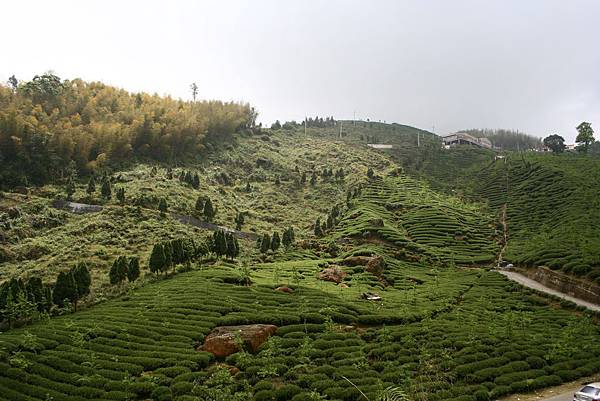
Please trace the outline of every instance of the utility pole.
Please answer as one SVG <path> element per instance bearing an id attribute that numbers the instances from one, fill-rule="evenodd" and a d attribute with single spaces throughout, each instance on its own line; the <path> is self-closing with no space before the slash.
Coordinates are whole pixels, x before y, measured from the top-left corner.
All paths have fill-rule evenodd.
<path id="1" fill-rule="evenodd" d="M 356 126 L 356 111 L 354 111 L 353 114 L 353 125 Z"/>
<path id="2" fill-rule="evenodd" d="M 340 127 L 339 138 L 342 138 L 342 135 L 343 123 L 344 122 L 340 121 Z"/>
<path id="3" fill-rule="evenodd" d="M 419 148 L 420 146 L 420 132 L 417 132 L 417 144 Z"/>

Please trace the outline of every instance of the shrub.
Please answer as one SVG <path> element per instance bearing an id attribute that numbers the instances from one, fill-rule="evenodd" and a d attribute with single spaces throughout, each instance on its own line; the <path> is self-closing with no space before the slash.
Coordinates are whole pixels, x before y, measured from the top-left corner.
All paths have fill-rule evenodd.
<path id="1" fill-rule="evenodd" d="M 163 386 L 159 386 L 161 387 L 158 387 L 152 392 L 151 397 L 154 401 L 171 401 L 172 399 L 172 393 L 170 388 Z"/>

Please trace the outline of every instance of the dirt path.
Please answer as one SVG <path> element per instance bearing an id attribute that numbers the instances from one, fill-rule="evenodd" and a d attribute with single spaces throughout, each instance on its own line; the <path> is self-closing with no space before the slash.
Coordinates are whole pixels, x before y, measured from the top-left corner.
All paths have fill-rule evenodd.
<path id="1" fill-rule="evenodd" d="M 259 237 L 256 233 L 234 230 L 224 226 L 220 226 L 216 224 L 203 221 L 192 216 L 178 214 L 176 213 L 170 213 L 171 217 L 184 224 L 213 231 L 222 230 L 233 233 L 236 237 L 246 239 L 255 240 Z M 55 200 L 52 204 L 53 207 L 59 209 L 66 210 L 72 213 L 79 214 L 96 213 L 102 211 L 104 207 L 100 205 L 86 204 L 82 203 L 70 202 L 62 200 Z"/>
<path id="2" fill-rule="evenodd" d="M 519 273 L 511 271 L 502 271 L 498 270 L 497 272 L 516 282 L 517 282 L 527 287 L 553 295 L 554 295 L 573 302 L 579 305 L 595 311 L 600 311 L 600 305 L 596 304 L 576 298 L 558 291 L 545 286 L 540 283 L 525 276 Z"/>
<path id="3" fill-rule="evenodd" d="M 506 219 L 507 217 L 507 204 L 505 203 L 502 208 L 501 217 L 501 222 L 503 229 L 503 240 L 502 247 L 498 255 L 497 260 L 497 264 L 500 264 L 503 260 L 503 256 L 507 247 L 508 241 L 508 228 Z"/>

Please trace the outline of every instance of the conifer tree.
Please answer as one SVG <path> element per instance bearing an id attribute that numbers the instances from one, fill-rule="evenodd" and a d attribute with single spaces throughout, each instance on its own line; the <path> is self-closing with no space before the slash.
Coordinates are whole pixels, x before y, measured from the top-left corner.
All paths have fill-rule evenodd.
<path id="1" fill-rule="evenodd" d="M 246 185 L 245 191 L 248 193 L 250 193 L 252 190 L 249 180 Z"/>
<path id="2" fill-rule="evenodd" d="M 44 311 L 44 290 L 42 281 L 40 277 L 34 276 L 29 278 L 25 285 L 25 290 L 27 298 L 31 303 L 35 304 L 38 311 Z M 2 309 L 2 305 L 0 302 L 0 309 Z"/>
<path id="3" fill-rule="evenodd" d="M 236 223 L 236 230 L 239 231 L 241 230 L 244 223 L 245 219 L 244 213 L 239 213 L 239 211 L 236 215 L 234 222 Z"/>
<path id="4" fill-rule="evenodd" d="M 167 271 L 169 267 L 170 267 L 174 265 L 173 260 L 173 250 L 172 245 L 170 241 L 166 241 L 168 242 L 163 243 L 163 249 L 165 257 L 165 263 L 163 266 L 163 271 Z"/>
<path id="5" fill-rule="evenodd" d="M 90 197 L 96 190 L 96 184 L 94 175 L 92 174 L 88 182 L 88 184 L 86 190 L 87 193 Z"/>
<path id="6" fill-rule="evenodd" d="M 300 182 L 301 182 L 302 186 L 303 185 L 306 183 L 307 179 L 307 177 L 306 172 L 303 172 L 301 178 Z"/>
<path id="7" fill-rule="evenodd" d="M 101 194 L 103 198 L 107 199 L 107 200 L 111 198 L 112 194 L 111 186 L 110 181 L 108 178 L 105 178 L 102 183 L 101 190 Z"/>
<path id="8" fill-rule="evenodd" d="M 204 207 L 203 213 L 204 217 L 207 222 L 211 222 L 215 216 L 216 212 L 210 199 L 211 198 L 207 198 L 205 202 Z"/>
<path id="9" fill-rule="evenodd" d="M 116 195 L 116 196 L 122 206 L 125 202 L 125 191 L 124 187 L 119 187 L 117 190 Z"/>
<path id="10" fill-rule="evenodd" d="M 65 187 L 65 191 L 67 195 L 67 200 L 70 201 L 72 200 L 72 196 L 75 192 L 76 190 L 75 185 L 72 178 L 70 176 Z"/>
<path id="11" fill-rule="evenodd" d="M 158 206 L 159 210 L 163 215 L 167 212 L 168 208 L 168 206 L 167 202 L 165 198 L 161 198 Z"/>
<path id="12" fill-rule="evenodd" d="M 129 263 L 127 273 L 127 278 L 129 282 L 134 282 L 140 275 L 140 271 L 139 258 L 137 257 L 132 257 L 129 261 Z"/>
<path id="13" fill-rule="evenodd" d="M 72 273 L 77 286 L 78 298 L 79 299 L 83 298 L 90 293 L 91 281 L 91 276 L 87 266 L 84 262 L 80 262 L 73 268 Z"/>
<path id="14" fill-rule="evenodd" d="M 165 266 L 166 260 L 163 245 L 159 243 L 154 245 L 149 261 L 149 270 L 153 273 L 157 274 L 164 269 L 164 264 Z"/>
<path id="15" fill-rule="evenodd" d="M 119 283 L 122 282 L 127 279 L 128 266 L 129 264 L 127 259 L 125 256 L 121 256 L 117 259 L 119 260 L 118 264 L 118 268 L 117 271 Z"/>
<path id="16" fill-rule="evenodd" d="M 314 228 L 314 233 L 316 237 L 321 237 L 323 234 L 323 230 L 322 230 L 320 218 L 317 218 Z"/>
<path id="17" fill-rule="evenodd" d="M 227 257 L 233 259 L 235 258 L 237 253 L 235 239 L 234 235 L 231 233 L 227 233 L 226 238 L 226 245 L 227 249 L 226 253 Z"/>
<path id="18" fill-rule="evenodd" d="M 110 270 L 109 273 L 109 280 L 112 285 L 114 285 L 118 284 L 123 280 L 122 276 L 123 264 L 123 258 L 124 257 L 120 256 L 114 260 Z"/>
<path id="19" fill-rule="evenodd" d="M 275 185 L 278 186 L 281 184 L 281 183 L 279 175 L 277 175 L 275 179 Z"/>
<path id="20" fill-rule="evenodd" d="M 262 253 L 267 253 L 267 252 L 270 248 L 271 244 L 271 240 L 269 234 L 265 233 L 263 236 L 261 244 L 260 251 Z"/>
<path id="21" fill-rule="evenodd" d="M 367 172 L 367 176 L 369 179 L 373 179 L 374 175 L 374 172 L 372 168 L 370 166 Z"/>
<path id="22" fill-rule="evenodd" d="M 317 185 L 316 184 L 317 180 L 317 176 L 315 172 L 313 170 L 313 173 L 312 173 L 310 182 L 311 186 Z"/>
<path id="23" fill-rule="evenodd" d="M 193 176 L 192 183 L 193 188 L 198 189 L 200 188 L 200 179 L 198 174 L 196 172 Z"/>
<path id="24" fill-rule="evenodd" d="M 198 196 L 196 200 L 195 206 L 195 210 L 199 213 L 203 213 L 204 207 L 204 201 L 202 197 L 200 196 Z"/>
<path id="25" fill-rule="evenodd" d="M 71 271 L 61 271 L 58 276 L 54 288 L 53 295 L 53 299 L 54 303 L 60 307 L 65 307 L 65 301 L 68 301 L 74 304 L 76 310 L 76 303 L 78 295 L 77 286 L 75 280 Z"/>
<path id="26" fill-rule="evenodd" d="M 170 166 L 167 170 L 166 174 L 166 178 L 169 180 L 171 180 L 173 177 L 173 171 L 171 167 Z"/>
<path id="27" fill-rule="evenodd" d="M 234 250 L 233 258 L 234 256 L 234 258 L 239 256 L 240 252 L 240 246 L 238 240 L 239 239 L 235 236 L 233 236 Z"/>
<path id="28" fill-rule="evenodd" d="M 173 252 L 173 260 L 174 264 L 180 264 L 184 262 L 185 260 L 185 256 L 184 252 L 183 241 L 180 239 L 176 239 L 172 241 L 171 240 L 171 245 Z"/>
<path id="29" fill-rule="evenodd" d="M 185 180 L 185 171 L 182 170 L 179 175 L 178 178 L 180 182 L 184 182 Z"/>
<path id="30" fill-rule="evenodd" d="M 274 232 L 272 237 L 271 242 L 270 248 L 271 248 L 273 252 L 275 252 L 279 249 L 280 245 L 280 237 L 278 232 Z"/>
<path id="31" fill-rule="evenodd" d="M 185 182 L 191 185 L 193 181 L 193 179 L 190 171 L 188 171 L 185 173 L 184 180 Z"/>

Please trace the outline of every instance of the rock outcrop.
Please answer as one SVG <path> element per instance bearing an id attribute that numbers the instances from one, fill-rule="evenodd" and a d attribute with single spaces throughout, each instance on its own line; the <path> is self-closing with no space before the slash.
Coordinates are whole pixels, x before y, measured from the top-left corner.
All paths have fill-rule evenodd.
<path id="1" fill-rule="evenodd" d="M 252 352 L 254 352 L 276 332 L 278 326 L 263 324 L 253 324 L 251 325 L 227 326 L 221 326 L 214 329 L 205 339 L 202 349 L 213 354 L 215 357 L 225 357 L 240 351 L 240 341 L 245 348 Z"/>
<path id="2" fill-rule="evenodd" d="M 339 284 L 346 277 L 347 273 L 343 271 L 340 267 L 336 266 L 331 266 L 324 269 L 320 272 L 318 277 L 321 280 L 334 282 Z"/>

